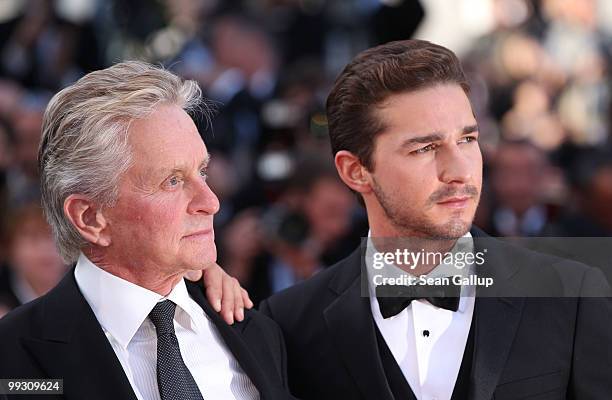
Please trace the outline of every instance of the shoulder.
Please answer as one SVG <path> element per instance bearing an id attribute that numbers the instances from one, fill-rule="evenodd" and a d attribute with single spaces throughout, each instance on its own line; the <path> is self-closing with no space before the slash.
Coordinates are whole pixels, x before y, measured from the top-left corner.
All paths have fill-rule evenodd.
<path id="1" fill-rule="evenodd" d="M 583 274 L 594 268 L 580 262 L 554 254 L 554 247 L 548 246 L 543 241 L 541 245 L 537 239 L 544 241 L 556 239 L 554 238 L 526 238 L 523 246 L 521 242 L 515 243 L 507 241 L 502 238 L 496 238 L 488 237 L 489 242 L 494 244 L 494 249 L 510 260 L 520 262 L 520 266 L 525 268 L 536 266 L 543 268 L 549 268 L 556 271 L 561 274 L 570 273 L 576 273 Z"/>
<path id="2" fill-rule="evenodd" d="M 514 243 L 504 238 L 493 238 L 481 232 L 474 237 L 478 250 L 487 249 L 485 268 L 492 268 L 498 276 L 508 276 L 514 283 L 519 282 L 524 289 L 539 290 L 531 295 L 556 297 L 561 296 L 585 296 L 589 297 L 607 295 L 609 288 L 607 281 L 600 269 L 555 254 L 553 246 L 548 245 L 546 241 L 553 241 L 555 238 L 539 238 L 535 239 L 525 238 L 523 242 Z"/>
<path id="3" fill-rule="evenodd" d="M 276 336 L 279 330 L 277 323 L 268 316 L 261 312 L 255 309 L 245 309 L 245 319 L 241 322 L 236 323 L 236 327 L 241 329 L 245 329 L 247 327 L 241 327 L 240 325 L 245 323 L 249 325 L 253 325 L 257 327 L 267 337 L 272 337 Z"/>
<path id="4" fill-rule="evenodd" d="M 271 319 L 254 309 L 244 309 L 244 321 L 235 321 L 232 325 L 228 325 L 218 312 L 214 310 L 206 297 L 204 286 L 201 282 L 193 282 L 185 279 L 186 286 L 191 298 L 197 306 L 201 308 L 207 317 L 217 328 L 225 331 L 229 327 L 244 338 L 247 338 L 253 344 L 261 343 L 265 341 L 275 340 L 278 335 L 278 325 Z M 241 335 L 246 332 L 250 333 L 247 335 Z"/>
<path id="5" fill-rule="evenodd" d="M 38 324 L 44 313 L 42 310 L 43 306 L 44 296 L 33 301 L 18 307 L 13 310 L 0 319 L 0 345 L 11 339 L 28 334 L 36 333 L 38 329 Z"/>
<path id="6" fill-rule="evenodd" d="M 19 307 L 4 316 L 0 321 L 0 364 L 0 376 L 7 377 L 19 376 L 16 373 L 21 372 L 27 373 L 27 376 L 35 377 L 39 372 L 37 368 L 33 364 L 32 356 L 23 343 L 30 338 L 39 338 L 43 333 L 42 324 L 43 308 L 41 299 L 38 299 Z"/>

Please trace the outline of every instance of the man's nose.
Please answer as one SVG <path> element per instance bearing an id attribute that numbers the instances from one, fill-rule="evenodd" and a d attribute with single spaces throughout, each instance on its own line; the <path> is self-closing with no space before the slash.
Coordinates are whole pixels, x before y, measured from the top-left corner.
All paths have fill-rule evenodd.
<path id="1" fill-rule="evenodd" d="M 188 212 L 192 214 L 201 213 L 211 215 L 215 214 L 219 211 L 220 205 L 218 198 L 206 182 L 202 180 L 198 180 L 193 186 L 194 194 L 193 192 L 193 197 L 188 207 Z"/>
<path id="2" fill-rule="evenodd" d="M 471 181 L 473 177 L 474 160 L 470 159 L 471 155 L 463 151 L 459 145 L 452 145 L 437 154 L 436 163 L 437 161 L 438 175 L 438 179 L 442 182 L 447 184 L 456 183 L 467 183 Z"/>

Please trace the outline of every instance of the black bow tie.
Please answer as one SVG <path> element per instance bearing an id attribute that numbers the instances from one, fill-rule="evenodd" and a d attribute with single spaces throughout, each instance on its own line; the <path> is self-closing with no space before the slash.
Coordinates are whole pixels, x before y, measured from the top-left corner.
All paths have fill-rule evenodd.
<path id="1" fill-rule="evenodd" d="M 430 285 L 413 285 L 409 286 L 399 285 L 380 285 L 376 287 L 376 295 L 379 303 L 379 307 L 382 315 L 385 319 L 398 314 L 410 304 L 413 300 L 424 299 L 437 307 L 446 309 L 454 312 L 458 310 L 461 286 L 455 285 L 436 286 Z"/>

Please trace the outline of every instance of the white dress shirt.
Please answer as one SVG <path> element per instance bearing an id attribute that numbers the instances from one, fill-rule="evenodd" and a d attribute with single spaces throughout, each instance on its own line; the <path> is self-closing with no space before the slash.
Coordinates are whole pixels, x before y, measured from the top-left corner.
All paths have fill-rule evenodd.
<path id="1" fill-rule="evenodd" d="M 395 316 L 386 319 L 381 315 L 372 277 L 376 271 L 371 266 L 372 254 L 375 249 L 369 240 L 366 252 L 366 264 L 368 276 L 371 309 L 375 322 L 394 358 L 418 400 L 450 400 L 458 375 L 467 341 L 473 314 L 475 301 L 475 287 L 463 286 L 458 310 L 454 312 L 433 306 L 426 300 L 412 301 L 408 307 Z M 448 264 L 442 263 L 425 276 L 430 277 L 473 274 L 473 263 L 460 269 Z M 383 268 L 385 278 L 398 276 L 406 273 L 395 265 L 385 264 Z M 472 235 L 468 232 L 461 240 L 462 251 L 473 251 Z M 452 251 L 456 251 L 456 247 Z"/>
<path id="2" fill-rule="evenodd" d="M 76 265 L 75 276 L 78 287 L 91 307 L 107 338 L 119 360 L 135 394 L 139 400 L 155 400 L 160 399 L 156 373 L 157 359 L 157 336 L 155 328 L 148 315 L 157 302 L 169 299 L 177 305 L 174 318 L 174 325 L 182 357 L 187 367 L 190 371 L 204 399 L 259 399 L 259 393 L 221 338 L 215 326 L 203 310 L 189 295 L 184 280 L 180 281 L 166 297 L 122 279 L 103 270 L 95 265 L 85 256 L 81 254 Z"/>

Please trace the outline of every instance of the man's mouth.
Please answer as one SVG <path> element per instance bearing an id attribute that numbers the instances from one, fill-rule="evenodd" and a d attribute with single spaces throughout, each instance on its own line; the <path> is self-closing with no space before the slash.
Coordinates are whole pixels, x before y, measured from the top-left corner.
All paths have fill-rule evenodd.
<path id="1" fill-rule="evenodd" d="M 205 229 L 197 231 L 194 232 L 184 236 L 184 238 L 191 239 L 195 239 L 204 237 L 210 235 L 214 232 L 212 228 L 208 229 Z"/>
<path id="2" fill-rule="evenodd" d="M 462 209 L 467 207 L 469 202 L 471 198 L 470 196 L 455 196 L 457 197 L 452 197 L 436 203 L 439 205 L 445 207 L 457 209 Z"/>

